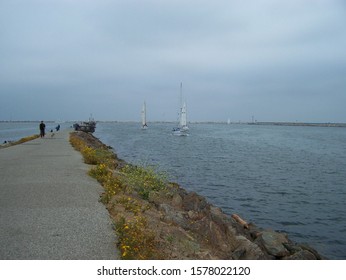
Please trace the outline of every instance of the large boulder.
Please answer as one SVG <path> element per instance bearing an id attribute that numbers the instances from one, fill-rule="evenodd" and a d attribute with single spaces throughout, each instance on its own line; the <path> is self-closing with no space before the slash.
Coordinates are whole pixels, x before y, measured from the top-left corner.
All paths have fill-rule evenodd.
<path id="1" fill-rule="evenodd" d="M 185 196 L 183 197 L 182 206 L 185 211 L 191 211 L 189 210 L 197 211 L 197 212 L 209 209 L 210 206 L 209 205 L 205 198 L 199 195 L 194 192 L 190 192 Z"/>
<path id="2" fill-rule="evenodd" d="M 238 245 L 236 249 L 232 252 L 231 258 L 237 260 L 261 260 L 270 259 L 270 257 L 264 253 L 258 245 L 252 242 L 245 237 L 240 235 L 236 237 Z"/>
<path id="3" fill-rule="evenodd" d="M 292 255 L 288 256 L 283 259 L 287 260 L 315 260 L 317 259 L 315 255 L 311 252 L 307 250 L 302 250 L 297 252 Z"/>
<path id="4" fill-rule="evenodd" d="M 288 239 L 287 239 L 286 235 L 283 234 L 278 232 L 268 230 L 262 232 L 255 241 L 255 243 L 264 248 L 269 255 L 280 258 L 287 256 L 290 254 L 289 252 L 284 245 L 285 244 L 289 243 Z"/>

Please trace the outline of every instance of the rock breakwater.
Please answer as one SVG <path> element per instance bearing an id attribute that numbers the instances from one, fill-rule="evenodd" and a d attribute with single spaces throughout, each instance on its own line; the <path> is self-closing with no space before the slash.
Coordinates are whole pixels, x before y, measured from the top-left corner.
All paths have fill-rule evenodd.
<path id="1" fill-rule="evenodd" d="M 122 252 L 123 258 L 148 259 L 199 259 L 272 260 L 278 259 L 293 260 L 311 260 L 322 259 L 318 252 L 304 244 L 298 244 L 293 241 L 284 233 L 258 227 L 254 224 L 246 222 L 238 215 L 229 216 L 220 209 L 209 203 L 205 198 L 194 192 L 189 192 L 176 183 L 166 182 L 165 188 L 153 188 L 148 181 L 143 181 L 143 186 L 133 187 L 131 181 L 123 170 L 128 164 L 117 157 L 114 152 L 114 169 L 106 176 L 111 176 L 115 183 L 116 187 L 109 191 L 109 181 L 99 180 L 107 190 L 101 199 L 105 204 L 113 220 L 119 236 L 119 248 Z M 93 149 L 111 149 L 92 135 L 84 132 L 75 132 L 73 136 L 85 142 L 87 146 Z M 146 188 L 150 188 L 148 192 L 142 192 Z"/>

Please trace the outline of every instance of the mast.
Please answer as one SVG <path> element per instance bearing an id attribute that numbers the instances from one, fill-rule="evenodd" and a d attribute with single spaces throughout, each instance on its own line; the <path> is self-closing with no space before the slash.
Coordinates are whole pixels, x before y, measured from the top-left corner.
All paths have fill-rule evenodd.
<path id="1" fill-rule="evenodd" d="M 179 120 L 180 126 L 183 126 L 183 104 L 182 89 L 182 81 L 180 84 L 180 102 L 179 107 L 180 105 L 179 116 Z"/>
<path id="2" fill-rule="evenodd" d="M 180 123 L 181 127 L 186 128 L 187 126 L 186 110 L 186 105 L 184 101 L 181 111 L 181 116 Z"/>
<path id="3" fill-rule="evenodd" d="M 147 127 L 146 120 L 146 102 L 144 101 L 141 114 L 142 116 L 142 127 L 145 128 Z"/>
<path id="4" fill-rule="evenodd" d="M 180 88 L 180 111 L 182 111 L 183 102 L 182 93 L 182 83 L 181 81 Z"/>
<path id="5" fill-rule="evenodd" d="M 178 124 L 181 125 L 182 111 L 182 81 L 180 84 L 180 93 L 179 100 L 178 109 L 179 107 L 178 112 Z"/>
<path id="6" fill-rule="evenodd" d="M 184 131 L 188 130 L 187 121 L 187 115 L 186 106 L 186 102 L 183 102 L 182 89 L 182 83 L 181 81 L 180 88 L 180 101 L 181 105 L 180 112 L 180 123 L 181 129 L 186 130 Z"/>

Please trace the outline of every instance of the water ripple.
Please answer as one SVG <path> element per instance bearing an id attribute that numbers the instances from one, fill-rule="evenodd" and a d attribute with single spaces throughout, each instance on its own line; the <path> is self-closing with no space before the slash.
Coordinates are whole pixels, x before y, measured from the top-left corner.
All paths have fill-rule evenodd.
<path id="1" fill-rule="evenodd" d="M 294 241 L 308 243 L 327 257 L 334 259 L 346 259 L 346 222 L 344 218 L 346 214 L 344 203 L 346 196 L 346 130 L 334 128 L 261 126 L 200 124 L 191 124 L 190 137 L 172 137 L 169 132 L 172 126 L 168 124 L 152 124 L 144 134 L 139 128 L 139 124 L 118 123 L 106 124 L 99 124 L 95 133 L 103 142 L 114 147 L 119 157 L 131 162 L 149 159 L 158 163 L 162 169 L 167 171 L 174 180 L 190 191 L 196 191 L 207 198 L 210 202 L 220 207 L 227 213 L 231 214 L 235 212 L 262 227 L 286 231 Z"/>

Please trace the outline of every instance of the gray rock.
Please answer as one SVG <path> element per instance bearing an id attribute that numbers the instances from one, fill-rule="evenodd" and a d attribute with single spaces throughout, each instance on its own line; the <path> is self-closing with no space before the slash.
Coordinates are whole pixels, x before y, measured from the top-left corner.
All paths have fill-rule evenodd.
<path id="1" fill-rule="evenodd" d="M 307 250 L 301 250 L 292 255 L 288 256 L 283 259 L 287 260 L 316 260 L 316 258 L 314 254 Z"/>
<path id="2" fill-rule="evenodd" d="M 178 194 L 174 194 L 172 199 L 172 203 L 173 207 L 181 209 L 179 208 L 181 208 L 183 204 L 183 201 L 182 197 Z"/>
<path id="3" fill-rule="evenodd" d="M 287 250 L 283 244 L 288 243 L 288 239 L 287 238 L 284 234 L 272 231 L 263 231 L 260 235 L 256 240 L 256 243 L 264 247 L 268 254 L 277 257 L 284 257 L 289 255 L 289 251 Z"/>
<path id="4" fill-rule="evenodd" d="M 189 192 L 183 199 L 182 205 L 184 209 L 184 210 L 188 211 L 190 210 L 199 211 L 203 211 L 203 210 L 208 208 L 209 206 L 205 198 L 199 195 L 194 192 Z"/>
<path id="5" fill-rule="evenodd" d="M 175 210 L 173 207 L 167 204 L 162 204 L 159 206 L 159 210 L 164 214 L 163 217 L 163 221 L 173 223 L 180 226 L 185 229 L 189 227 L 189 225 L 187 219 L 184 217 L 183 212 Z"/>
<path id="6" fill-rule="evenodd" d="M 261 249 L 258 245 L 252 242 L 243 236 L 238 236 L 236 237 L 238 245 L 237 247 L 233 252 L 231 256 L 232 259 L 241 260 L 251 260 L 270 259 Z"/>

